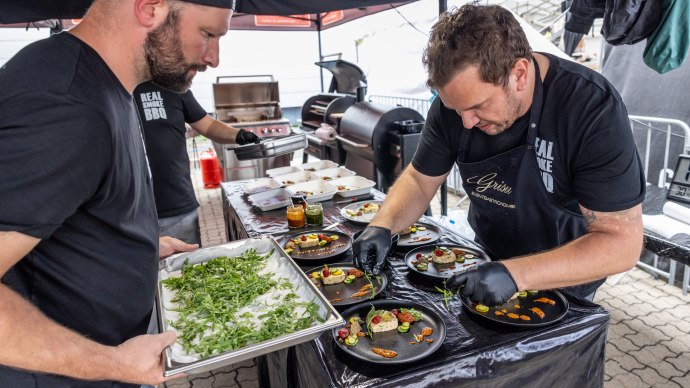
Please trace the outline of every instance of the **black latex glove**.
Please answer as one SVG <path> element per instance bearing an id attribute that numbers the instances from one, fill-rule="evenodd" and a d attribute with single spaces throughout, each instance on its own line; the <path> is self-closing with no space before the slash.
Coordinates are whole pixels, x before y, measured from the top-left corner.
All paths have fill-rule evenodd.
<path id="1" fill-rule="evenodd" d="M 355 265 L 367 273 L 372 273 L 379 276 L 381 270 L 385 266 L 388 253 L 392 244 L 391 239 L 391 231 L 386 228 L 374 226 L 368 226 L 362 233 L 353 243 L 353 252 Z"/>
<path id="2" fill-rule="evenodd" d="M 243 145 L 247 144 L 254 143 L 258 144 L 260 142 L 260 138 L 255 134 L 253 132 L 247 131 L 244 129 L 240 129 L 236 136 L 235 142 L 239 145 Z"/>
<path id="3" fill-rule="evenodd" d="M 510 273 L 502 263 L 498 262 L 487 262 L 479 265 L 477 268 L 453 276 L 447 280 L 446 285 L 447 289 L 454 289 L 458 287 L 464 286 L 461 290 L 462 295 L 468 297 L 471 301 L 491 307 L 501 305 L 507 301 L 518 291 L 517 286 Z"/>

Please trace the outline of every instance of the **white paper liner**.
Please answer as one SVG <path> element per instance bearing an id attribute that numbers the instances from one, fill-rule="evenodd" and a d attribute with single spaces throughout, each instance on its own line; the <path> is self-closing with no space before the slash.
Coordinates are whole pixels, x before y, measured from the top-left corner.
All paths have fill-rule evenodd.
<path id="1" fill-rule="evenodd" d="M 264 308 L 264 304 L 269 306 L 279 304 L 288 293 L 292 291 L 298 296 L 297 300 L 302 302 L 315 301 L 319 307 L 318 315 L 324 320 L 329 316 L 329 312 L 324 305 L 320 303 L 312 289 L 306 286 L 303 275 L 276 249 L 267 259 L 267 265 L 259 274 L 274 273 L 270 278 L 280 282 L 284 278 L 292 284 L 292 290 L 274 290 L 257 298 L 251 306 L 247 306 L 237 313 L 238 316 L 249 310 L 256 315 L 261 314 L 260 308 Z M 187 259 L 192 264 L 202 263 L 216 257 L 225 256 L 231 257 L 239 255 L 254 247 L 259 255 L 267 254 L 270 250 L 276 247 L 269 238 L 263 238 L 249 239 L 214 247 L 201 249 L 193 252 L 176 255 L 165 260 L 166 267 L 160 271 L 160 281 L 180 275 L 180 270 L 183 264 Z M 178 319 L 179 313 L 169 310 L 177 305 L 170 300 L 174 298 L 174 293 L 166 288 L 161 286 L 161 299 L 163 306 L 163 331 L 175 330 L 169 323 Z M 171 348 L 171 359 L 176 362 L 187 363 L 198 361 L 200 356 L 187 354 L 177 342 Z M 304 313 L 305 308 L 298 308 L 293 315 L 297 317 Z"/>

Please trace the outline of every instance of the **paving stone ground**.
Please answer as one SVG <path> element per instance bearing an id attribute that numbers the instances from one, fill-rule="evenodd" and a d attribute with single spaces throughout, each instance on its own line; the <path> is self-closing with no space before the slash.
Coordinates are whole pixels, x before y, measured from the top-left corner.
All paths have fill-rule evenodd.
<path id="1" fill-rule="evenodd" d="M 612 277 L 597 291 L 594 301 L 608 310 L 611 315 L 605 359 L 605 388 L 670 387 L 679 388 L 690 387 L 690 295 L 684 296 L 680 288 L 667 283 L 666 279 L 657 278 L 638 268 L 633 268 L 615 285 Z M 253 388 L 260 387 L 255 360 L 250 360 L 210 372 L 168 382 L 160 387 L 173 388 Z M 206 247 L 225 243 L 225 234 L 220 189 L 204 189 L 198 169 L 192 169 L 198 199 L 201 205 L 200 219 L 202 231 L 202 242 Z M 460 198 L 450 193 L 448 204 L 455 204 Z M 433 203 L 432 208 L 438 214 L 438 205 Z"/>

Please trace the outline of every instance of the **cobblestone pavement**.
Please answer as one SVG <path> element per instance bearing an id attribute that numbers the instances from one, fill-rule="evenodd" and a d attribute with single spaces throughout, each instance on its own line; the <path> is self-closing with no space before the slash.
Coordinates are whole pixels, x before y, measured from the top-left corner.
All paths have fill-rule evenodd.
<path id="1" fill-rule="evenodd" d="M 690 295 L 684 297 L 679 287 L 670 285 L 663 279 L 657 279 L 637 267 L 630 271 L 615 285 L 611 279 L 600 288 L 593 300 L 608 310 L 611 315 L 605 359 L 605 388 L 670 387 L 690 387 Z M 245 362 L 210 372 L 168 382 L 164 386 L 170 388 L 202 387 L 217 388 L 250 388 L 259 387 L 256 365 L 253 359 Z M 202 231 L 202 241 L 205 247 L 225 243 L 225 236 L 220 189 L 202 189 L 199 173 L 195 171 L 193 175 L 197 188 L 197 197 L 201 205 L 200 219 Z M 458 197 L 449 194 L 449 204 L 457 203 Z"/>

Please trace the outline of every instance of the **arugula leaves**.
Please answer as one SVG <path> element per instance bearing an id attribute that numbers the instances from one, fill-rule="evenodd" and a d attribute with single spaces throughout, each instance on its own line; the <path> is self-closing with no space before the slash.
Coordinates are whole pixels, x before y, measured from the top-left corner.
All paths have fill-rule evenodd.
<path id="1" fill-rule="evenodd" d="M 273 251 L 263 255 L 258 255 L 255 249 L 250 249 L 236 257 L 216 257 L 204 263 L 193 265 L 186 262 L 182 265 L 181 276 L 162 280 L 164 286 L 176 294 L 170 301 L 179 306 L 172 310 L 178 312 L 180 318 L 170 323 L 178 332 L 178 341 L 186 353 L 197 353 L 203 358 L 267 340 L 312 326 L 316 321 L 324 322 L 318 314 L 319 307 L 313 302 L 300 301 L 289 282 L 271 274 L 259 274 L 266 266 L 266 259 L 272 255 Z M 265 304 L 254 306 L 258 297 L 273 292 L 272 299 L 282 297 L 280 303 L 270 306 Z M 249 311 L 239 312 L 250 305 L 254 313 Z"/>

